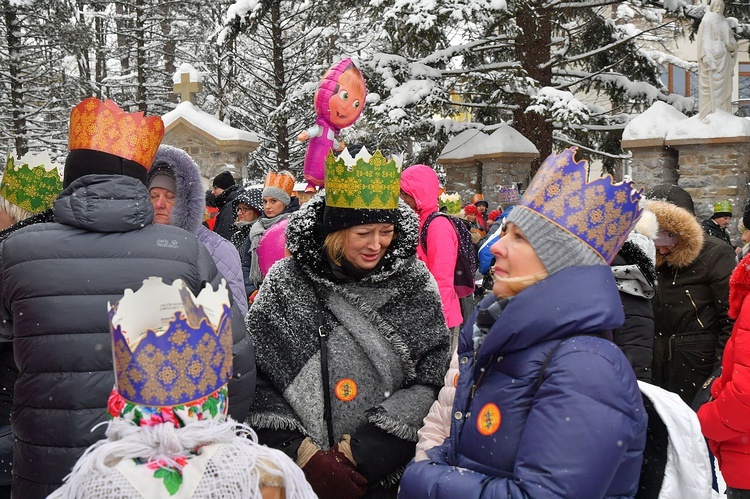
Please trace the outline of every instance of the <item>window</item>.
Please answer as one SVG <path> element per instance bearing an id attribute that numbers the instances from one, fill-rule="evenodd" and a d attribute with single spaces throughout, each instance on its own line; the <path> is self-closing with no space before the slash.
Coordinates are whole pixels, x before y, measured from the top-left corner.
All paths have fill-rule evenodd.
<path id="1" fill-rule="evenodd" d="M 671 93 L 676 93 L 685 96 L 697 96 L 698 92 L 698 78 L 696 73 L 687 71 L 680 67 L 670 64 L 662 68 L 661 80 Z"/>
<path id="2" fill-rule="evenodd" d="M 737 116 L 744 117 L 750 117 L 750 62 L 748 63 L 739 63 L 738 80 L 738 100 L 739 98 Z"/>

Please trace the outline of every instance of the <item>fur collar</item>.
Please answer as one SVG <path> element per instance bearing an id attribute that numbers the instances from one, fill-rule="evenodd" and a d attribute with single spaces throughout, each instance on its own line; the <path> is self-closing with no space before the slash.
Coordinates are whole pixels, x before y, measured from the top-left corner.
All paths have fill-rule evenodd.
<path id="1" fill-rule="evenodd" d="M 304 268 L 309 275 L 323 276 L 329 280 L 334 279 L 323 246 L 325 235 L 323 228 L 323 214 L 325 206 L 325 194 L 323 192 L 316 195 L 289 218 L 289 223 L 286 230 L 287 240 L 287 246 L 297 262 Z M 399 201 L 398 219 L 395 225 L 396 229 L 396 235 L 383 258 L 384 262 L 379 271 L 372 274 L 365 279 L 378 280 L 392 273 L 394 266 L 416 254 L 419 221 L 414 213 L 403 201 Z"/>
<path id="2" fill-rule="evenodd" d="M 646 208 L 653 212 L 657 218 L 659 229 L 668 231 L 676 235 L 678 241 L 670 253 L 665 255 L 656 254 L 656 267 L 660 268 L 664 265 L 677 268 L 683 268 L 689 266 L 699 255 L 704 243 L 704 234 L 700 225 L 695 217 L 685 209 L 664 201 L 651 200 L 646 202 Z"/>
<path id="3" fill-rule="evenodd" d="M 175 175 L 176 190 L 175 203 L 172 209 L 170 219 L 170 225 L 179 227 L 191 233 L 195 234 L 202 223 L 205 206 L 205 194 L 199 167 L 187 153 L 181 149 L 166 145 L 160 145 L 151 168 L 152 170 L 158 167 L 166 167 L 173 171 Z"/>

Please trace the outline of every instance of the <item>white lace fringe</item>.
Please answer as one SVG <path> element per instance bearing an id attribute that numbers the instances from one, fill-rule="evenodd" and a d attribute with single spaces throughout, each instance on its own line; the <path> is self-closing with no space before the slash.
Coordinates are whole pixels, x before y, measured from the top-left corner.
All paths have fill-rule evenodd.
<path id="1" fill-rule="evenodd" d="M 180 468 L 174 458 L 187 455 L 197 446 L 211 444 L 229 444 L 247 446 L 251 457 L 249 462 L 245 463 L 249 470 L 249 483 L 241 490 L 237 490 L 237 498 L 248 499 L 261 497 L 259 480 L 262 470 L 283 480 L 287 499 L 303 499 L 315 497 L 300 468 L 282 452 L 257 443 L 257 436 L 250 426 L 230 420 L 224 422 L 208 421 L 193 422 L 182 428 L 176 428 L 170 424 L 140 427 L 122 419 L 114 419 L 108 423 L 107 438 L 99 441 L 89 447 L 77 462 L 72 471 L 65 479 L 65 484 L 47 499 L 80 499 L 79 488 L 91 473 L 106 475 L 112 473 L 116 464 L 123 459 L 140 458 L 149 461 L 163 460 L 170 467 Z"/>

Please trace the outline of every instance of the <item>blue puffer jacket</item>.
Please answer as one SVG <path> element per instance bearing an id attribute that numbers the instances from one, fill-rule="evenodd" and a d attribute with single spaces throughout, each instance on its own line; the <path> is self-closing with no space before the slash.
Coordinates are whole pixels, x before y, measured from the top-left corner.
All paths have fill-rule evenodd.
<path id="1" fill-rule="evenodd" d="M 566 268 L 522 291 L 510 300 L 491 326 L 478 351 L 474 353 L 472 337 L 477 314 L 496 301 L 492 295 L 482 301 L 461 334 L 458 350 L 460 368 L 450 435 L 443 445 L 428 451 L 429 460 L 410 463 L 402 479 L 399 497 L 404 498 L 556 497 L 577 498 L 633 497 L 637 491 L 646 433 L 647 419 L 634 372 L 617 346 L 595 334 L 618 327 L 624 321 L 622 308 L 610 268 L 606 266 Z M 549 360 L 538 386 L 539 372 L 549 355 Z"/>

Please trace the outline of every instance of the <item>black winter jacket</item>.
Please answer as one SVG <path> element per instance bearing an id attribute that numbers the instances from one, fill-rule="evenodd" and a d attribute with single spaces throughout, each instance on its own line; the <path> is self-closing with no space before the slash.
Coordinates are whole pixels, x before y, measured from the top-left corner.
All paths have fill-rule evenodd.
<path id="1" fill-rule="evenodd" d="M 654 344 L 654 383 L 677 394 L 690 406 L 697 391 L 716 367 L 720 367 L 724 346 L 730 336 L 733 322 L 728 317 L 729 278 L 735 266 L 735 255 L 732 247 L 712 236 L 704 235 L 699 223 L 691 213 L 668 203 L 653 201 L 646 204 L 657 216 L 660 228 L 678 235 L 678 242 L 667 255 L 657 254 L 658 286 L 653 303 L 656 334 Z"/>
<path id="2" fill-rule="evenodd" d="M 725 242 L 731 246 L 732 244 L 731 239 L 726 229 L 721 227 L 712 219 L 707 219 L 702 222 L 702 228 L 704 232 L 708 235 L 713 236 Z"/>
<path id="3" fill-rule="evenodd" d="M 654 331 L 654 318 L 651 300 L 654 294 L 653 283 L 655 272 L 653 264 L 637 245 L 627 240 L 611 264 L 618 287 L 625 317 L 625 321 L 623 325 L 613 331 L 613 341 L 623 352 L 633 368 L 638 379 L 642 381 L 652 382 L 652 370 Z M 637 274 L 638 280 L 634 279 L 630 282 L 624 280 L 621 276 Z"/>
<path id="4" fill-rule="evenodd" d="M 76 180 L 60 195 L 53 208 L 56 223 L 35 225 L 18 231 L 0 245 L 0 314 L 3 320 L 2 336 L 14 341 L 15 359 L 20 372 L 14 393 L 12 423 L 16 439 L 13 468 L 13 497 L 27 499 L 43 498 L 57 488 L 86 448 L 104 436 L 105 427 L 91 428 L 106 420 L 107 400 L 114 383 L 107 303 L 119 299 L 127 288 L 137 290 L 148 276 L 162 276 L 167 283 L 181 277 L 195 294 L 207 283 L 217 286 L 221 277 L 205 247 L 191 234 L 177 227 L 152 224 L 153 210 L 148 191 L 140 181 L 126 176 L 104 175 L 87 175 Z M 250 373 L 237 372 L 236 363 L 234 377 L 254 378 Z"/>
<path id="5" fill-rule="evenodd" d="M 228 240 L 231 240 L 232 230 L 232 226 L 235 220 L 235 214 L 234 201 L 239 193 L 239 185 L 231 186 L 216 197 L 215 206 L 219 209 L 213 231 Z"/>

